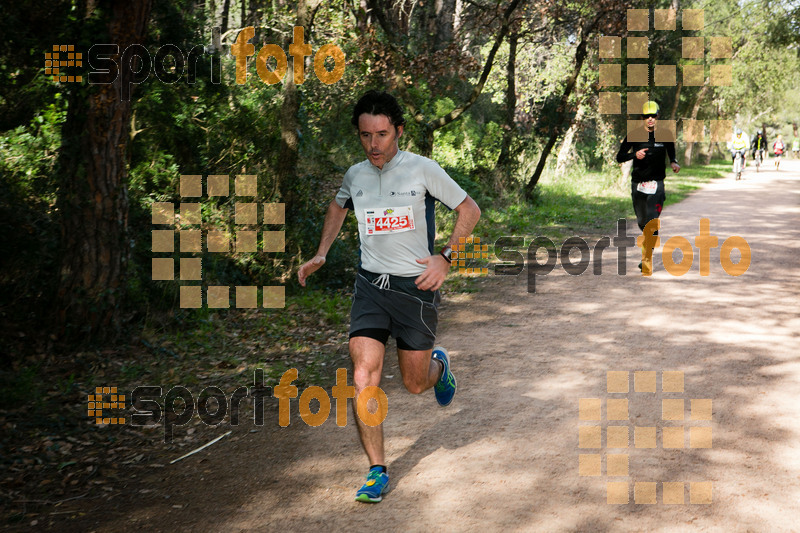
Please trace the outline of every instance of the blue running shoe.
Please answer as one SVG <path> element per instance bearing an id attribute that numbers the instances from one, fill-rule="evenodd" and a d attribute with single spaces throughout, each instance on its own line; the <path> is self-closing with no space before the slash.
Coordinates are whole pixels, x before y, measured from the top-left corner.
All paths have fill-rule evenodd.
<path id="1" fill-rule="evenodd" d="M 370 470 L 367 476 L 367 481 L 358 491 L 354 500 L 369 503 L 377 503 L 382 501 L 382 494 L 387 491 L 389 479 L 388 474 L 376 467 Z"/>
<path id="2" fill-rule="evenodd" d="M 456 391 L 457 387 L 456 379 L 450 370 L 450 366 L 449 357 L 446 351 L 443 347 L 438 346 L 433 349 L 432 358 L 441 361 L 444 367 L 441 378 L 434 386 L 434 391 L 437 402 L 442 406 L 447 406 L 451 403 Z"/>

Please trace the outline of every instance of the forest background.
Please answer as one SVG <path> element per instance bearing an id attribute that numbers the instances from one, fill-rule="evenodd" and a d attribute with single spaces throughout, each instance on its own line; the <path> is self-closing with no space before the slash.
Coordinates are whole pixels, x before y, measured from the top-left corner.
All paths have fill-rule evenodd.
<path id="1" fill-rule="evenodd" d="M 347 292 L 357 260 L 357 229 L 351 216 L 309 291 L 300 291 L 295 279 L 296 268 L 315 253 L 325 210 L 348 166 L 364 158 L 349 117 L 356 98 L 368 89 L 388 90 L 397 96 L 408 115 L 401 148 L 434 158 L 480 204 L 484 215 L 474 234 L 491 243 L 501 235 L 584 235 L 612 231 L 616 218 L 630 216 L 627 178 L 613 158 L 633 114 L 626 114 L 627 94 L 644 91 L 661 105 L 661 119 L 676 121 L 679 159 L 694 180 L 727 170 L 724 144 L 710 142 L 711 120 L 728 120 L 751 135 L 757 130 L 792 141 L 800 118 L 800 4 L 795 0 L 682 0 L 639 2 L 628 0 L 339 0 L 212 0 L 142 1 L 41 0 L 6 3 L 0 22 L 0 292 L 0 398 L 4 433 L 20 437 L 65 424 L 47 416 L 49 402 L 74 401 L 79 414 L 85 391 L 113 377 L 119 383 L 180 381 L 173 369 L 192 360 L 195 372 L 241 372 L 266 363 L 274 379 L 289 365 L 307 364 L 309 380 L 320 379 L 326 349 L 340 353 L 348 302 Z M 283 253 L 179 253 L 153 253 L 153 221 L 154 203 L 181 204 L 180 175 L 227 176 L 233 192 L 237 175 L 257 175 L 256 203 L 284 203 L 286 223 L 265 228 L 284 232 Z M 198 281 L 152 280 L 155 258 L 201 258 L 203 286 L 285 286 L 286 307 L 276 309 L 218 309 L 181 307 L 180 285 L 197 285 Z M 288 53 L 288 72 L 280 83 L 266 84 L 257 73 L 255 55 L 249 58 L 247 82 L 238 84 L 231 48 L 243 27 L 255 29 L 255 53 L 273 43 Z M 115 63 L 130 45 L 139 52 L 132 72 L 110 70 L 114 83 L 87 84 L 88 50 L 95 44 L 119 44 Z M 675 83 L 608 84 L 600 79 L 601 66 L 639 64 L 676 66 Z M 235 193 L 200 199 L 203 230 L 223 231 L 233 241 L 244 226 L 235 224 Z M 65 68 L 83 82 L 55 81 L 45 70 L 45 54 L 64 43 L 83 53 L 83 67 Z M 345 57 L 343 77 L 334 83 L 321 83 L 314 70 L 314 55 L 324 44 L 338 45 Z M 303 83 L 295 83 L 290 47 L 298 26 L 313 52 L 305 58 Z M 711 36 L 730 38 L 729 58 L 710 58 Z M 703 142 L 687 142 L 683 125 L 688 119 L 704 122 Z M 703 37 L 700 58 L 683 58 L 683 37 Z M 687 86 L 681 74 L 687 65 L 702 65 L 703 83 Z M 616 57 L 601 57 L 601 36 L 619 37 Z M 621 93 L 620 113 L 601 112 L 608 91 Z M 731 83 L 716 84 L 710 70 L 715 65 L 730 65 Z M 629 29 L 631 8 L 647 14 L 648 30 Z M 688 30 L 683 22 L 688 9 L 701 14 L 702 27 Z M 656 30 L 653 20 L 674 14 L 675 30 Z M 647 37 L 645 56 L 625 42 L 631 37 Z M 674 184 L 672 192 L 683 193 L 693 185 L 689 180 Z M 442 210 L 439 237 L 445 239 L 448 218 Z M 134 87 L 129 101 L 120 97 L 120 87 Z M 194 228 L 179 217 L 174 230 Z"/>

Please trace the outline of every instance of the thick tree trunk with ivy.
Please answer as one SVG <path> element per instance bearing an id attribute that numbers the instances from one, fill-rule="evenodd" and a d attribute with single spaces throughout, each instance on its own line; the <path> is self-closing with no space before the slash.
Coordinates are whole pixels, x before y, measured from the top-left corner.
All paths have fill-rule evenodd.
<path id="1" fill-rule="evenodd" d="M 566 173 L 568 166 L 576 161 L 575 150 L 575 139 L 577 132 L 582 125 L 587 109 L 586 105 L 580 104 L 579 108 L 576 116 L 565 135 L 558 153 L 555 175 L 558 177 L 562 176 Z"/>
<path id="2" fill-rule="evenodd" d="M 435 0 L 424 4 L 428 10 L 428 34 L 432 41 L 431 46 L 431 50 L 440 50 L 449 45 L 453 38 L 454 30 L 454 17 L 456 9 L 456 0 Z"/>
<path id="3" fill-rule="evenodd" d="M 113 338 L 119 332 L 126 277 L 126 267 L 129 254 L 126 149 L 131 112 L 131 101 L 121 99 L 120 87 L 133 80 L 122 71 L 113 84 L 100 84 L 74 90 L 70 97 L 67 118 L 62 130 L 62 148 L 58 164 L 60 179 L 57 205 L 60 218 L 61 242 L 59 285 L 56 297 L 56 322 L 62 338 L 73 341 L 103 341 Z M 142 42 L 151 10 L 151 0 L 136 1 L 116 0 L 109 3 L 109 42 L 118 44 L 121 53 L 130 45 Z M 122 63 L 117 55 L 116 64 Z"/>
<path id="4" fill-rule="evenodd" d="M 277 187 L 281 195 L 281 199 L 287 203 L 290 211 L 295 208 L 294 186 L 297 175 L 297 167 L 299 159 L 299 132 L 300 126 L 298 117 L 301 96 L 295 83 L 294 78 L 295 65 L 291 57 L 288 62 L 288 70 L 283 82 L 282 94 L 283 98 L 280 113 L 281 138 L 280 149 L 276 163 L 276 171 Z M 314 16 L 322 0 L 300 0 L 297 7 L 297 17 L 295 26 L 304 27 L 304 42 L 308 43 L 312 28 Z M 287 38 L 284 48 L 288 52 L 293 35 Z"/>

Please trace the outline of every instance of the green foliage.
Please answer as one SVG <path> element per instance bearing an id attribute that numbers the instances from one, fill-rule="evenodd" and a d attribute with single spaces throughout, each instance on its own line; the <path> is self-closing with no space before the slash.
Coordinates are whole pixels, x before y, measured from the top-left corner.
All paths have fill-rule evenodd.
<path id="1" fill-rule="evenodd" d="M 433 158 L 443 166 L 457 169 L 461 172 L 473 172 L 477 170 L 487 171 L 493 167 L 499 155 L 502 135 L 500 126 L 497 122 L 500 118 L 497 106 L 486 104 L 479 107 L 462 119 L 436 131 Z M 436 115 L 445 114 L 455 106 L 455 102 L 448 98 L 443 98 L 436 101 Z"/>
<path id="2" fill-rule="evenodd" d="M 0 135 L 0 227 L 0 249 L 8 251 L 0 256 L 0 308 L 8 306 L 10 314 L 14 316 L 12 322 L 29 320 L 43 297 L 50 294 L 54 287 L 54 274 L 57 250 L 57 228 L 53 213 L 55 203 L 56 177 L 53 172 L 60 141 L 60 126 L 66 114 L 64 98 L 57 92 L 53 101 L 44 106 L 27 125 L 17 127 Z"/>
<path id="3" fill-rule="evenodd" d="M 286 253 L 233 254 L 201 253 L 204 281 L 226 285 L 286 285 L 290 299 L 317 291 L 299 290 L 294 277 L 297 267 L 315 253 L 325 212 L 348 167 L 364 158 L 349 118 L 354 101 L 369 88 L 386 88 L 398 95 L 395 76 L 403 76 L 410 96 L 427 120 L 447 114 L 465 102 L 480 73 L 497 29 L 486 2 L 466 3 L 462 28 L 448 44 L 430 32 L 438 22 L 431 2 L 410 13 L 405 35 L 387 35 L 374 21 L 357 30 L 357 13 L 324 2 L 317 11 L 313 31 L 305 37 L 315 52 L 325 43 L 337 44 L 348 57 L 343 79 L 329 86 L 319 81 L 310 67 L 298 89 L 299 159 L 297 173 L 288 185 L 276 183 L 284 84 L 268 85 L 257 76 L 254 57 L 249 60 L 249 79 L 242 86 L 234 82 L 234 60 L 225 48 L 200 55 L 194 81 L 188 83 L 189 64 L 182 78 L 171 84 L 160 82 L 153 72 L 134 92 L 131 140 L 127 149 L 131 256 L 127 266 L 127 298 L 132 323 L 153 325 L 170 313 L 174 324 L 207 324 L 209 310 L 178 310 L 178 282 L 154 282 L 151 278 L 151 203 L 180 202 L 179 179 L 181 174 L 217 175 L 256 174 L 259 178 L 258 202 L 286 201 L 280 194 L 291 193 L 301 204 L 286 222 Z M 517 104 L 512 141 L 512 182 L 496 168 L 504 133 L 508 44 L 503 42 L 484 90 L 472 107 L 456 120 L 435 131 L 432 156 L 479 204 L 485 214 L 475 234 L 490 234 L 595 231 L 614 218 L 628 215 L 628 192 L 612 159 L 628 117 L 597 114 L 598 56 L 594 40 L 567 109 L 559 109 L 560 96 L 574 61 L 576 29 L 589 4 L 571 2 L 559 7 L 545 31 L 533 30 L 541 23 L 532 10 L 520 18 L 516 71 Z M 24 9 L 11 7 L 0 25 L 20 44 L 19 56 L 0 50 L 0 109 L 3 113 L 0 145 L 0 247 L 15 252 L 0 257 L 0 304 L 32 313 L 54 293 L 59 252 L 56 197 L 59 184 L 55 166 L 70 93 L 83 90 L 72 84 L 53 84 L 41 69 L 41 42 L 20 31 Z M 764 0 L 714 0 L 699 7 L 706 9 L 706 36 L 732 36 L 734 85 L 710 88 L 699 119 L 733 116 L 749 131 L 766 122 L 771 139 L 779 131 L 789 140 L 799 100 L 793 82 L 800 71 L 796 49 L 797 7 Z M 153 58 L 160 45 L 174 44 L 184 51 L 211 44 L 211 27 L 219 25 L 218 16 L 191 0 L 154 4 L 146 45 Z M 556 179 L 551 172 L 560 143 L 556 144 L 533 202 L 524 202 L 516 190 L 529 179 L 550 130 L 581 107 L 588 109 L 578 129 L 568 173 Z M 358 256 L 356 217 L 349 216 L 323 267 L 309 280 L 310 286 L 336 293 L 349 287 Z M 50 0 L 27 8 L 32 21 L 44 20 L 48 13 L 60 14 L 54 35 L 85 47 L 105 31 L 100 14 L 84 21 L 74 2 Z M 256 52 L 267 42 L 286 48 L 297 15 L 294 3 L 276 2 L 256 5 Z M 237 233 L 232 220 L 236 196 L 202 199 L 203 228 Z M 682 32 L 653 32 L 648 63 L 662 65 L 691 63 L 680 56 Z M 701 88 L 683 87 L 679 99 L 674 87 L 652 87 L 652 94 L 669 113 L 676 102 L 678 119 L 688 117 Z M 410 115 L 400 147 L 416 151 L 425 131 Z M 695 186 L 685 170 L 672 180 L 671 199 Z M 341 324 L 343 315 L 320 295 L 316 303 L 331 323 Z M 452 213 L 441 207 L 437 211 L 441 239 L 452 229 Z M 389 53 L 389 42 L 399 48 L 400 62 Z M 228 25 L 238 27 L 238 6 Z M 668 8 L 668 2 L 661 0 L 652 7 Z M 221 83 L 211 82 L 221 67 Z"/>
<path id="4" fill-rule="evenodd" d="M 696 190 L 702 185 L 714 179 L 725 177 L 731 170 L 731 165 L 729 160 L 713 160 L 707 165 L 696 164 L 682 167 L 680 173 L 669 175 L 665 184 L 668 184 L 668 203 L 674 203 L 682 200 L 692 192 Z"/>
<path id="5" fill-rule="evenodd" d="M 776 28 L 774 21 L 778 17 L 765 11 L 762 1 L 752 1 L 733 6 L 723 2 L 721 11 L 715 13 L 715 19 L 722 22 L 713 29 L 716 34 L 732 36 L 735 57 L 731 62 L 733 73 L 733 84 L 716 88 L 716 99 L 724 116 L 736 117 L 738 125 L 750 133 L 764 125 L 774 123 L 787 106 L 785 95 L 796 90 L 797 74 L 800 70 L 800 62 L 795 48 L 786 44 L 784 39 L 765 32 L 770 28 Z"/>

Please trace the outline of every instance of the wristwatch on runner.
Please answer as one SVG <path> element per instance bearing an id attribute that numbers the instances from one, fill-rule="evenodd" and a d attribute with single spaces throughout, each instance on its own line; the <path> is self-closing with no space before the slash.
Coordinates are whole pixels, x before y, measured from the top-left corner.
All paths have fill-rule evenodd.
<path id="1" fill-rule="evenodd" d="M 451 257 L 452 253 L 452 249 L 450 245 L 446 245 L 439 253 L 450 264 L 452 263 Z"/>

